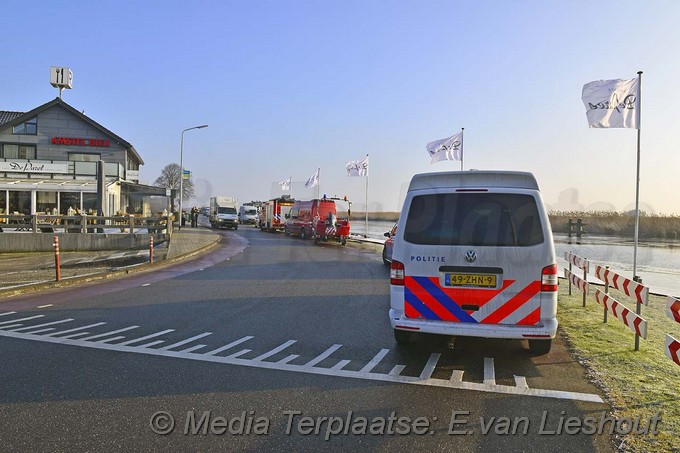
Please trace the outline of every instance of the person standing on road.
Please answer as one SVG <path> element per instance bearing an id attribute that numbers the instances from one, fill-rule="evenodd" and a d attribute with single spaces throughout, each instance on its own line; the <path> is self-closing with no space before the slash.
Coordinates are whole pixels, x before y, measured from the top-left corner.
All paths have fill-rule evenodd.
<path id="1" fill-rule="evenodd" d="M 195 205 L 191 210 L 191 224 L 193 228 L 197 227 L 198 217 L 199 210 L 198 209 Z"/>

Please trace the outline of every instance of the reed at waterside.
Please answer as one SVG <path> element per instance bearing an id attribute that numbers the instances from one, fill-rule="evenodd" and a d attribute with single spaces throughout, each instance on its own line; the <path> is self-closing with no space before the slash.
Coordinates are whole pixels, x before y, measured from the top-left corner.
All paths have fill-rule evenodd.
<path id="1" fill-rule="evenodd" d="M 596 211 L 586 212 L 550 211 L 549 216 L 553 233 L 568 233 L 568 224 L 570 217 L 575 225 L 578 218 L 583 220 L 585 234 L 625 237 L 633 239 L 635 218 L 633 212 L 614 212 Z M 640 212 L 639 239 L 655 239 L 680 240 L 680 215 L 651 215 Z M 398 221 L 400 212 L 374 212 L 368 211 L 368 221 Z M 352 219 L 365 219 L 365 212 L 352 211 Z"/>
<path id="2" fill-rule="evenodd" d="M 391 212 L 387 211 L 383 212 L 374 212 L 368 211 L 368 221 L 397 221 L 399 218 L 400 212 Z M 352 210 L 352 218 L 356 220 L 357 219 L 366 219 L 366 212 Z"/>
<path id="3" fill-rule="evenodd" d="M 551 211 L 549 216 L 553 233 L 568 233 L 568 223 L 570 218 L 575 223 L 578 219 L 582 219 L 585 234 L 628 237 L 632 239 L 634 234 L 635 217 L 633 212 L 577 212 Z M 639 222 L 639 239 L 657 239 L 676 240 L 680 239 L 680 215 L 649 215 L 641 210 Z"/>

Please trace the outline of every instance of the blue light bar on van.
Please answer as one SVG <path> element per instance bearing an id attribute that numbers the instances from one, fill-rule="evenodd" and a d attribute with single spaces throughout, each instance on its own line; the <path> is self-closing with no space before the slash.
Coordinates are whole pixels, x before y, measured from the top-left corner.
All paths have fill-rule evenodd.
<path id="1" fill-rule="evenodd" d="M 456 189 L 456 192 L 488 192 L 488 189 Z"/>

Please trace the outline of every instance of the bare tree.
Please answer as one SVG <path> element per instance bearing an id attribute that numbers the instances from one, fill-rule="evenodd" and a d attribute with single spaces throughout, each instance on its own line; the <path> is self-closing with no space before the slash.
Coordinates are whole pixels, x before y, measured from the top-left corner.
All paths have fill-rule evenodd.
<path id="1" fill-rule="evenodd" d="M 173 163 L 165 166 L 161 172 L 161 175 L 154 181 L 154 186 L 172 189 L 178 193 L 180 186 L 180 164 Z M 192 179 L 185 179 L 182 184 L 183 194 L 183 199 L 188 200 L 194 196 L 194 185 Z M 173 206 L 175 200 L 173 198 Z"/>

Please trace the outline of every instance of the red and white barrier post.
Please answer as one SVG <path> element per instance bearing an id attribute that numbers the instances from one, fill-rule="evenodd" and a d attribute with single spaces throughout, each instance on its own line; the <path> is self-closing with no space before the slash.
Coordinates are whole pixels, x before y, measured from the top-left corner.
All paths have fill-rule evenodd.
<path id="1" fill-rule="evenodd" d="M 647 321 L 617 301 L 600 290 L 598 288 L 595 292 L 595 300 L 602 305 L 614 315 L 618 319 L 624 323 L 628 328 L 636 334 L 636 339 L 640 337 L 647 339 Z M 636 351 L 639 350 L 639 343 L 636 341 Z"/>
<path id="2" fill-rule="evenodd" d="M 665 351 L 666 354 L 675 364 L 680 365 L 680 341 L 675 338 L 671 335 L 667 334 L 666 338 Z M 680 300 L 670 296 L 667 299 L 667 303 L 668 307 L 667 314 L 670 319 L 674 320 L 678 323 L 680 323 Z"/>
<path id="3" fill-rule="evenodd" d="M 59 240 L 58 236 L 55 235 L 53 244 L 55 256 L 55 265 L 56 277 L 56 281 L 60 281 L 61 277 L 60 270 L 60 259 L 59 244 Z"/>
<path id="4" fill-rule="evenodd" d="M 636 281 L 624 277 L 611 271 L 607 268 L 598 265 L 595 268 L 595 273 L 596 277 L 604 282 L 608 286 L 610 286 L 624 293 L 628 296 L 635 299 L 636 303 L 636 313 L 639 317 L 641 314 L 641 304 L 648 305 L 649 297 L 649 288 Z M 636 333 L 635 342 L 635 350 L 639 351 L 639 340 L 640 336 Z"/>
<path id="5" fill-rule="evenodd" d="M 150 236 L 149 252 L 150 254 L 150 263 L 153 264 L 154 260 L 153 250 L 154 248 L 154 243 L 153 236 Z"/>
<path id="6" fill-rule="evenodd" d="M 583 270 L 583 281 L 587 283 L 587 276 L 589 269 L 589 261 L 566 250 L 565 255 L 565 259 L 569 264 L 569 274 L 573 275 L 572 270 L 572 264 L 578 267 Z M 583 305 L 585 308 L 586 304 L 587 288 L 585 291 L 579 287 L 583 291 Z M 573 282 L 571 278 L 569 278 L 569 295 L 571 295 L 572 284 Z"/>

